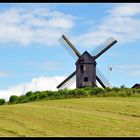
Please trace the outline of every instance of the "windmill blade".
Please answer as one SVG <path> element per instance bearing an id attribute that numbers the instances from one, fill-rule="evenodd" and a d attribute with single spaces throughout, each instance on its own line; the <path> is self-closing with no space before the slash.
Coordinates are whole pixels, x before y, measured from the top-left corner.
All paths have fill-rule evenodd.
<path id="1" fill-rule="evenodd" d="M 75 81 L 76 83 L 76 75 L 74 75 L 65 85 L 66 88 L 69 88 Z"/>
<path id="2" fill-rule="evenodd" d="M 100 84 L 103 88 L 107 88 L 106 87 L 97 75 L 96 74 L 96 79 Z"/>
<path id="3" fill-rule="evenodd" d="M 94 56 L 95 60 L 96 59 L 106 51 L 110 48 L 116 43 L 117 43 L 117 40 L 112 37 L 110 38 L 105 41 L 90 53 L 92 54 L 90 55 Z"/>
<path id="4" fill-rule="evenodd" d="M 60 44 L 67 50 L 67 51 L 76 61 L 78 57 L 77 56 L 73 50 L 72 50 L 70 46 L 69 48 L 69 46 L 62 37 L 59 39 Z"/>
<path id="5" fill-rule="evenodd" d="M 103 88 L 110 87 L 108 88 L 112 88 L 112 85 L 110 83 L 101 72 L 99 69 L 99 68 L 96 67 L 96 78 L 99 83 L 100 83 Z"/>
<path id="6" fill-rule="evenodd" d="M 76 55 L 78 59 L 81 55 L 80 53 L 75 47 L 68 39 L 65 35 L 61 35 L 63 36 L 60 38 L 62 44 L 63 41 L 63 46 L 65 43 L 65 47 L 66 45 L 68 49 L 72 49 L 71 50 L 74 54 L 75 55 Z"/>
<path id="7" fill-rule="evenodd" d="M 65 85 L 72 77 L 76 75 L 76 71 L 74 71 L 71 75 L 67 77 L 64 81 L 60 83 L 57 87 L 59 89 Z"/>
<path id="8" fill-rule="evenodd" d="M 60 87 L 59 89 L 63 89 L 68 88 L 76 81 L 76 75 L 73 76 L 73 77 Z"/>

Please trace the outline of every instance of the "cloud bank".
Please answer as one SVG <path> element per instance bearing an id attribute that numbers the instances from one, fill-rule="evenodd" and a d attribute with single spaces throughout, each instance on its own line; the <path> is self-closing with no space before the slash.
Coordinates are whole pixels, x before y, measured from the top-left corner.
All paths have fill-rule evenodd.
<path id="1" fill-rule="evenodd" d="M 0 43 L 14 42 L 19 43 L 22 45 L 28 45 L 31 43 L 37 43 L 44 44 L 48 46 L 55 46 L 58 42 L 58 38 L 63 34 L 70 34 L 73 43 L 80 46 L 87 48 L 96 46 L 103 42 L 106 39 L 111 36 L 115 37 L 118 41 L 122 43 L 126 43 L 136 41 L 140 38 L 139 33 L 140 35 L 140 29 L 138 28 L 140 24 L 140 4 L 136 4 L 130 3 L 132 4 L 117 4 L 110 9 L 104 12 L 106 13 L 104 17 L 102 17 L 101 21 L 98 25 L 94 25 L 90 24 L 86 32 L 81 34 L 80 32 L 76 36 L 72 33 L 72 29 L 77 26 L 77 29 L 79 24 L 88 20 L 80 17 L 76 17 L 75 15 L 66 14 L 62 12 L 55 10 L 50 10 L 46 8 L 37 8 L 28 10 L 23 8 L 17 8 L 15 7 L 10 9 L 2 10 L 0 12 L 0 31 L 1 29 L 0 36 Z M 79 22 L 75 22 L 78 21 L 79 19 Z"/>
<path id="2" fill-rule="evenodd" d="M 12 9 L 1 10 L 0 13 L 0 32 L 0 43 L 8 43 L 13 42 L 18 43 L 21 45 L 28 45 L 31 43 L 38 43 L 45 44 L 49 46 L 56 45 L 54 44 L 58 43 L 58 38 L 63 34 L 69 32 L 69 31 L 74 25 L 74 23 L 75 17 L 67 14 L 64 14 L 61 12 L 53 10 L 49 10 L 45 8 L 39 8 L 27 10 L 28 9 L 14 8 L 10 8 Z"/>
<path id="3" fill-rule="evenodd" d="M 21 84 L 14 86 L 11 87 L 6 90 L 0 90 L 0 98 L 2 98 L 6 100 L 7 101 L 8 101 L 10 96 L 12 95 L 16 95 L 18 96 L 26 94 L 29 91 L 33 91 L 33 92 L 37 91 L 41 91 L 50 90 L 55 91 L 57 90 L 56 86 L 66 78 L 66 76 L 61 76 L 49 77 L 39 76 L 41 77 L 33 78 L 31 81 L 31 82 Z M 73 89 L 74 89 L 76 85 L 75 86 L 75 82 L 68 88 Z"/>
<path id="4" fill-rule="evenodd" d="M 138 28 L 140 24 L 140 4 L 134 4 L 130 3 L 132 4 L 120 4 L 116 6 L 113 7 L 113 8 L 106 11 L 106 16 L 103 17 L 101 23 L 98 24 L 90 27 L 89 31 L 82 34 L 77 37 L 73 38 L 73 39 L 76 44 L 81 44 L 81 46 L 85 47 L 91 47 L 99 45 L 105 40 L 111 36 L 112 36 L 117 39 L 119 43 L 127 43 L 139 40 L 140 38 L 140 28 Z"/>

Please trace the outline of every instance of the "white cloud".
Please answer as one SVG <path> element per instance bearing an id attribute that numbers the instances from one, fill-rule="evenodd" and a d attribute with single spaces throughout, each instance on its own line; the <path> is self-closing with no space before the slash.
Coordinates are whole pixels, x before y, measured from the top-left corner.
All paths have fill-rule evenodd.
<path id="1" fill-rule="evenodd" d="M 38 8 L 29 10 L 21 8 L 12 8 L 6 10 L 0 11 L 0 19 L 1 23 L 0 24 L 0 42 L 4 43 L 13 41 L 19 43 L 23 45 L 27 45 L 31 43 L 39 43 L 48 45 L 52 46 L 58 43 L 58 38 L 63 34 L 71 34 L 71 29 L 75 26 L 76 20 L 80 18 L 54 10 L 50 10 L 45 8 Z M 106 11 L 107 16 L 103 17 L 102 22 L 95 26 L 95 23 L 93 28 L 90 24 L 91 30 L 89 28 L 86 33 L 74 36 L 71 37 L 73 42 L 76 46 L 78 45 L 86 48 L 93 47 L 98 45 L 111 36 L 115 37 L 118 41 L 118 43 L 125 43 L 135 41 L 139 39 L 140 29 L 138 28 L 140 24 L 140 18 L 138 17 L 140 14 L 140 7 L 139 9 L 140 4 L 118 4 L 111 9 Z M 81 19 L 84 20 L 86 19 Z"/>
<path id="2" fill-rule="evenodd" d="M 107 15 L 108 16 L 103 17 L 102 22 L 99 24 L 93 27 L 87 32 L 83 34 L 78 36 L 73 39 L 75 44 L 79 44 L 83 47 L 93 47 L 99 45 L 105 40 L 109 37 L 112 36 L 117 40 L 118 40 L 118 43 L 126 43 L 135 41 L 139 39 L 140 39 L 140 35 L 139 37 L 140 32 L 140 28 L 138 28 L 140 24 L 140 4 L 119 4 L 111 9 L 111 10 L 106 11 Z"/>
<path id="3" fill-rule="evenodd" d="M 6 10 L 0 11 L 0 31 L 1 29 L 0 36 L 0 41 L 1 43 L 14 42 L 19 43 L 23 45 L 27 45 L 34 42 L 37 43 L 42 43 L 50 46 L 55 44 L 58 43 L 58 37 L 59 37 L 64 33 L 65 33 L 69 32 L 72 27 L 74 26 L 75 22 L 75 17 L 67 14 L 62 13 L 58 11 L 49 10 L 44 8 L 33 9 L 31 10 L 15 8 L 11 8 Z"/>
<path id="4" fill-rule="evenodd" d="M 6 90 L 0 90 L 0 98 L 4 98 L 7 102 L 8 101 L 10 96 L 12 95 L 16 95 L 18 96 L 26 94 L 29 91 L 34 91 L 32 92 L 39 91 L 51 90 L 54 91 L 58 89 L 56 88 L 58 84 L 59 84 L 67 77 L 65 76 L 59 76 L 49 77 L 39 76 L 41 77 L 33 78 L 31 82 L 25 83 L 19 85 L 13 86 L 9 88 Z M 75 81 L 69 88 L 71 89 L 75 88 Z"/>
<path id="5" fill-rule="evenodd" d="M 138 4 L 132 3 L 130 4 L 125 4 L 121 5 L 121 4 L 117 7 L 115 9 L 107 11 L 113 16 L 132 16 L 136 15 L 140 13 L 140 7 L 139 9 L 140 4 L 136 3 Z"/>
<path id="6" fill-rule="evenodd" d="M 59 89 L 55 88 L 69 75 L 65 76 L 60 76 L 46 77 L 42 76 L 38 77 L 32 79 L 31 82 L 29 82 L 17 85 L 10 87 L 6 90 L 0 90 L 0 98 L 2 98 L 6 100 L 7 101 L 8 101 L 11 95 L 18 95 L 16 96 L 24 95 L 29 91 L 34 91 L 32 92 L 38 91 L 42 91 L 49 90 L 56 91 Z M 75 79 L 71 80 L 73 81 L 71 85 L 67 88 L 72 89 L 76 88 L 76 83 Z M 97 81 L 97 85 L 100 87 L 101 87 L 98 82 Z"/>

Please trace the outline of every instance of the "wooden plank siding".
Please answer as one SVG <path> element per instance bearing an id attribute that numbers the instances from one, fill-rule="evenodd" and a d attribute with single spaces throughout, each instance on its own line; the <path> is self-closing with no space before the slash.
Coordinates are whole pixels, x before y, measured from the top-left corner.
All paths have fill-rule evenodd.
<path id="1" fill-rule="evenodd" d="M 94 58 L 86 51 L 79 57 L 79 58 L 76 63 L 76 88 L 80 88 L 90 86 L 88 87 L 92 87 L 96 86 L 96 63 Z"/>

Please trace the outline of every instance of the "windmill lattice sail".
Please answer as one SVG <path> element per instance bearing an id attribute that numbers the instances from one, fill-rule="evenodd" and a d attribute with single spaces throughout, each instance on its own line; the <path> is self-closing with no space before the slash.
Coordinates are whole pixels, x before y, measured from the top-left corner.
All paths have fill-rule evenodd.
<path id="1" fill-rule="evenodd" d="M 59 41 L 71 55 L 73 57 L 77 60 L 76 64 L 76 71 L 75 71 L 62 82 L 56 87 L 59 89 L 61 89 L 69 87 L 74 81 L 76 77 L 76 83 L 80 82 L 82 83 L 80 84 L 85 83 L 87 84 L 83 84 L 88 86 L 88 82 L 90 86 L 93 84 L 90 84 L 94 82 L 93 81 L 89 81 L 87 80 L 91 78 L 84 75 L 93 75 L 89 73 L 93 71 L 96 76 L 95 75 L 96 80 L 100 83 L 103 88 L 109 87 L 113 87 L 112 86 L 109 82 L 97 67 L 96 68 L 95 59 L 96 59 L 100 56 L 106 51 L 114 45 L 117 41 L 112 37 L 108 39 L 95 49 L 91 52 L 91 56 L 87 51 L 85 54 L 85 52 L 81 55 L 79 51 L 76 48 L 68 39 L 65 35 L 61 35 L 63 36 L 59 39 Z M 85 59 L 86 61 L 88 60 L 87 58 L 93 57 L 94 61 L 91 63 L 93 63 L 96 70 L 96 72 L 92 70 L 90 70 L 90 67 L 87 67 L 87 64 L 89 64 L 89 62 L 83 63 L 82 64 L 80 59 Z M 78 74 L 82 72 L 84 74 L 80 74 L 81 76 L 80 81 L 78 78 Z M 84 69 L 88 69 L 87 70 L 83 72 L 81 65 L 85 66 L 84 67 Z M 78 72 L 78 68 L 82 69 Z M 95 83 L 93 85 L 96 85 L 96 82 L 94 81 Z M 84 58 L 81 57 L 85 56 L 84 57 Z M 90 59 L 89 59 L 90 61 L 92 60 Z M 80 62 L 80 64 L 77 63 Z M 80 67 L 78 66 L 79 64 L 80 66 Z M 93 79 L 92 77 L 91 79 Z M 80 87 L 79 85 L 78 87 Z"/>
<path id="2" fill-rule="evenodd" d="M 96 59 L 106 51 L 110 48 L 116 43 L 117 43 L 117 40 L 115 38 L 111 37 L 106 40 L 100 45 L 91 52 L 91 55 L 96 57 L 94 58 Z"/>
<path id="3" fill-rule="evenodd" d="M 72 78 L 75 76 L 76 72 L 75 70 L 72 74 L 67 77 L 64 81 L 60 83 L 57 87 L 59 89 L 66 86 L 66 84 L 70 79 L 71 81 L 71 77 Z"/>
<path id="4" fill-rule="evenodd" d="M 96 68 L 96 75 L 99 83 L 105 88 L 107 87 L 112 88 L 112 85 L 111 84 L 105 77 L 97 67 Z"/>

